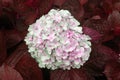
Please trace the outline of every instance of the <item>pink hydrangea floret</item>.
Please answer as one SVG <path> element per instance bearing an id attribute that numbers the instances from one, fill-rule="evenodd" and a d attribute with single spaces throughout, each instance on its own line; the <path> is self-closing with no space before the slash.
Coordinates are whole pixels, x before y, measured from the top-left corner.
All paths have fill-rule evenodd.
<path id="1" fill-rule="evenodd" d="M 57 10 L 53 9 L 49 11 L 48 14 L 44 15 L 38 19 L 35 23 L 31 24 L 28 29 L 28 33 L 26 37 L 25 36 L 25 41 L 28 46 L 28 51 L 31 55 L 38 63 L 40 68 L 46 68 L 54 70 L 60 68 L 65 70 L 65 69 L 69 70 L 72 68 L 80 68 L 89 58 L 91 50 L 91 41 L 90 43 L 91 38 L 87 35 L 83 33 L 82 28 L 80 25 L 80 24 L 71 14 L 68 10 Z"/>

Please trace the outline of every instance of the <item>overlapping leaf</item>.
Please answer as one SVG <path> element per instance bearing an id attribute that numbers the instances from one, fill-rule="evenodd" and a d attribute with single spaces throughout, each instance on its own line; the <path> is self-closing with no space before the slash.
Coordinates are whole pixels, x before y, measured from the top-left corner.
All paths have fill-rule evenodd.
<path id="1" fill-rule="evenodd" d="M 7 64 L 9 66 L 14 68 L 16 65 L 20 60 L 27 52 L 26 53 L 27 49 L 27 46 L 23 43 L 22 43 L 18 46 L 17 46 L 16 50 L 6 59 L 5 64 Z"/>
<path id="2" fill-rule="evenodd" d="M 4 64 L 4 66 L 3 64 L 0 68 L 0 80 L 23 80 L 23 79 L 19 72 L 18 72 L 14 69 Z"/>
<path id="3" fill-rule="evenodd" d="M 83 66 L 88 70 L 86 71 L 91 72 L 89 73 L 95 76 L 101 76 L 103 75 L 102 71 L 103 73 L 104 67 L 107 61 L 108 62 L 110 60 L 117 60 L 118 59 L 118 55 L 110 48 L 102 45 L 97 45 L 99 44 L 95 45 L 97 44 L 93 45 L 92 52 L 90 58 L 86 64 Z"/>
<path id="4" fill-rule="evenodd" d="M 114 35 L 112 31 L 113 31 L 111 26 L 109 25 L 108 21 L 107 21 L 103 19 L 90 19 L 88 20 L 84 23 L 84 27 L 85 26 L 89 27 L 95 30 L 102 35 L 101 38 L 102 43 L 103 42 L 108 41 L 112 39 L 113 39 L 114 36 L 112 35 Z"/>
<path id="5" fill-rule="evenodd" d="M 84 14 L 84 10 L 82 5 L 80 4 L 79 0 L 66 0 L 66 2 L 59 8 L 69 10 L 75 18 L 79 20 L 80 18 L 81 20 L 81 18 Z"/>
<path id="6" fill-rule="evenodd" d="M 104 72 L 107 77 L 108 80 L 120 80 L 120 63 L 116 61 L 110 61 L 106 64 Z"/>
<path id="7" fill-rule="evenodd" d="M 83 27 L 83 32 L 91 37 L 92 40 L 90 41 L 96 42 L 100 40 L 101 38 L 101 34 L 97 32 L 97 31 L 87 27 Z"/>
<path id="8" fill-rule="evenodd" d="M 85 70 L 81 69 L 72 69 L 70 70 L 59 70 L 51 71 L 51 73 L 50 80 L 94 80 L 93 76 L 92 78 L 91 75 L 88 74 Z"/>
<path id="9" fill-rule="evenodd" d="M 23 50 L 23 53 L 26 53 L 20 60 L 17 64 L 15 68 L 16 70 L 20 72 L 23 77 L 24 80 L 43 80 L 42 77 L 42 73 L 39 67 L 38 66 L 38 65 L 34 59 L 30 56 L 27 50 Z"/>

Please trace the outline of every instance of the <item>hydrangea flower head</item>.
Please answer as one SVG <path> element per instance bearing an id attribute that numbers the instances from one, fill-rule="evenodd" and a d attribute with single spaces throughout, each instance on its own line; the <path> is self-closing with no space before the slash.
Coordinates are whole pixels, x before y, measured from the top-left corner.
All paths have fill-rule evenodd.
<path id="1" fill-rule="evenodd" d="M 90 55 L 91 49 L 91 41 L 90 43 L 91 38 L 87 35 L 83 33 L 82 28 L 80 25 L 80 23 L 73 17 L 69 11 L 65 10 L 59 10 L 51 9 L 48 14 L 44 15 L 36 21 L 36 22 L 29 26 L 28 31 L 29 31 L 26 37 L 25 36 L 25 41 L 28 46 L 28 50 L 31 55 L 38 63 L 40 68 L 46 68 L 54 70 L 59 68 L 64 69 L 79 68 L 88 60 Z"/>

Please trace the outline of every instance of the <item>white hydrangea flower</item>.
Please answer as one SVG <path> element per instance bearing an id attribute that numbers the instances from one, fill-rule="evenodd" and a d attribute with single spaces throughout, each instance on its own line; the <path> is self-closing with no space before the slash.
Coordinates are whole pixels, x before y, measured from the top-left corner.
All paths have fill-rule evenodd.
<path id="1" fill-rule="evenodd" d="M 90 43 L 91 38 L 83 32 L 79 22 L 74 18 L 68 10 L 57 10 L 53 9 L 49 11 L 48 14 L 44 15 L 40 18 L 34 23 L 29 26 L 28 31 L 29 31 L 25 38 L 25 41 L 28 46 L 28 51 L 31 55 L 32 57 L 36 59 L 40 68 L 46 68 L 54 70 L 59 68 L 71 70 L 69 69 L 74 68 L 80 68 L 89 58 L 91 50 L 91 41 Z"/>

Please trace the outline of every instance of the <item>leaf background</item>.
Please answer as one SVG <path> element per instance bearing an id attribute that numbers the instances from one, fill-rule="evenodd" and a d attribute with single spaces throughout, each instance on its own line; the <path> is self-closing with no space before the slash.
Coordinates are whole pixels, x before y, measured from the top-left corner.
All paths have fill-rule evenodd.
<path id="1" fill-rule="evenodd" d="M 9 78 L 10 79 L 14 80 L 18 76 L 20 80 L 73 80 L 119 80 L 120 78 L 120 67 L 119 65 L 120 63 L 119 59 L 120 49 L 120 1 L 118 0 L 0 0 L 0 66 L 1 64 L 0 71 L 0 78 L 3 80 L 8 80 L 5 75 L 7 74 Z M 76 19 L 80 22 L 84 32 L 92 37 L 92 52 L 89 60 L 79 69 L 73 69 L 69 71 L 65 70 L 58 70 L 52 71 L 44 69 L 40 69 L 37 64 L 35 60 L 31 58 L 31 57 L 27 51 L 27 47 L 23 41 L 24 38 L 27 32 L 27 28 L 28 28 L 30 24 L 34 23 L 37 19 L 48 12 L 48 11 L 53 8 L 57 9 L 57 8 L 69 10 Z"/>

